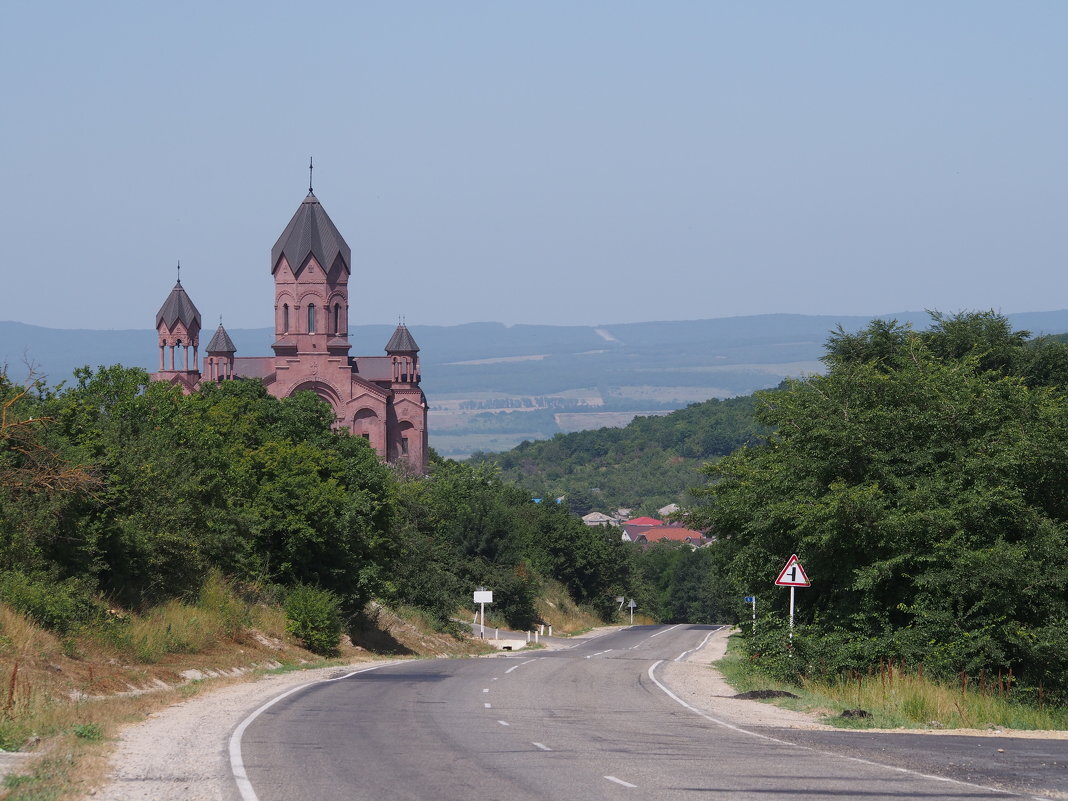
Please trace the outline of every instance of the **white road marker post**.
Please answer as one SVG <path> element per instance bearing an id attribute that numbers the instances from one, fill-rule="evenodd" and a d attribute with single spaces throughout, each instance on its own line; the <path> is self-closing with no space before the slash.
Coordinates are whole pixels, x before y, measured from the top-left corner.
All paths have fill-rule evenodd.
<path id="1" fill-rule="evenodd" d="M 746 596 L 743 601 L 752 605 L 752 635 L 755 635 L 756 619 L 756 603 L 757 599 L 756 596 Z"/>

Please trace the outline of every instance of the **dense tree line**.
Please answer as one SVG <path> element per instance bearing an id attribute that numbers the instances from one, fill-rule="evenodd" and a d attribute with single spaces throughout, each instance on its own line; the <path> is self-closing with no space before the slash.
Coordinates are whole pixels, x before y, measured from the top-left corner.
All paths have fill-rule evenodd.
<path id="1" fill-rule="evenodd" d="M 709 481 L 695 515 L 717 533 L 713 568 L 737 595 L 759 593 L 775 619 L 782 621 L 788 593 L 770 586 L 789 553 L 798 552 L 813 584 L 800 592 L 795 658 L 778 663 L 792 671 L 863 669 L 880 660 L 904 660 L 939 675 L 1010 673 L 1020 685 L 1068 696 L 1068 345 L 1050 339 L 1032 339 L 992 312 L 951 316 L 934 314 L 930 330 L 917 332 L 893 322 L 875 321 L 857 335 L 838 331 L 828 341 L 827 374 L 796 381 L 763 397 L 758 418 L 772 431 L 766 444 L 744 448 L 706 469 Z M 765 638 L 752 646 L 766 660 L 774 649 Z M 762 629 L 778 637 L 770 620 Z"/>
<path id="2" fill-rule="evenodd" d="M 510 624 L 529 626 L 540 581 L 561 580 L 576 599 L 607 613 L 633 568 L 630 555 L 616 537 L 586 527 L 558 507 L 533 504 L 528 494 L 504 483 L 492 472 L 436 459 L 429 477 L 409 477 L 381 463 L 364 439 L 333 431 L 331 409 L 309 392 L 283 400 L 272 398 L 259 381 L 236 380 L 206 387 L 189 397 L 168 384 L 150 381 L 144 371 L 113 367 L 79 371 L 71 387 L 15 386 L 0 374 L 0 585 L 6 599 L 38 597 L 40 588 L 66 592 L 89 615 L 95 598 L 134 609 L 194 593 L 213 570 L 241 581 L 285 587 L 312 586 L 332 591 L 352 614 L 372 598 L 418 606 L 444 625 L 479 583 L 494 589 Z"/>
<path id="3" fill-rule="evenodd" d="M 473 454 L 470 463 L 498 465 L 503 476 L 539 497 L 581 499 L 581 503 L 572 503 L 573 511 L 584 513 L 594 509 L 607 512 L 623 507 L 652 511 L 669 503 L 683 501 L 688 490 L 700 482 L 699 469 L 705 461 L 716 459 L 742 446 L 761 441 L 766 429 L 754 417 L 755 398 L 748 396 L 726 400 L 711 399 L 659 417 L 639 417 L 623 428 L 608 428 L 557 435 L 546 441 L 526 442 L 503 454 Z"/>

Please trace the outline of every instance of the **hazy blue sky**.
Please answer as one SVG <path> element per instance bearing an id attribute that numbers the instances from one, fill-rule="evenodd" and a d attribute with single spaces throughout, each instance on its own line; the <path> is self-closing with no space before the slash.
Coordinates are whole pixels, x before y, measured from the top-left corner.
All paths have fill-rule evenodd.
<path id="1" fill-rule="evenodd" d="M 249 3 L 57 2 L 4 3 L 0 57 L 0 233 L 6 245 L 0 267 L 0 318 L 57 327 L 150 328 L 181 258 L 183 282 L 211 328 L 220 313 L 231 328 L 271 325 L 270 248 L 306 193 L 308 155 L 315 155 L 315 192 L 353 249 L 352 323 L 452 324 L 475 321 L 576 324 L 700 318 L 771 312 L 870 314 L 923 309 L 1052 310 L 1068 306 L 1064 276 L 1068 251 L 1068 2 L 1045 2 L 742 2 L 622 1 Z"/>

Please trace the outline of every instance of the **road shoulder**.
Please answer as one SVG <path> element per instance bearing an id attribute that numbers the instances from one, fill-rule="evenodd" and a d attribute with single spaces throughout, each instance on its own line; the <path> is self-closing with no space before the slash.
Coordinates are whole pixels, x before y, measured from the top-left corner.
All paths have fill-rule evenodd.
<path id="1" fill-rule="evenodd" d="M 818 721 L 821 714 L 787 710 L 766 702 L 734 699 L 736 692 L 712 665 L 726 654 L 728 637 L 734 632 L 726 627 L 713 633 L 704 646 L 681 660 L 664 663 L 657 671 L 658 676 L 670 690 L 691 706 L 733 725 L 745 728 L 768 727 L 846 732 L 883 733 L 887 732 L 934 735 L 947 735 L 982 737 L 1009 737 L 1027 739 L 1068 740 L 1068 731 L 1039 731 L 996 729 L 871 729 L 855 730 L 829 726 Z"/>

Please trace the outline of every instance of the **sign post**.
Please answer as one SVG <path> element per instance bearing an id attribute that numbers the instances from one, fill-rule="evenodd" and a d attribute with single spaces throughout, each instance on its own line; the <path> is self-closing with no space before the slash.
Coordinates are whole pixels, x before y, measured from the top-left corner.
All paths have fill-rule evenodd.
<path id="1" fill-rule="evenodd" d="M 752 634 L 755 635 L 756 617 L 756 596 L 744 596 L 744 602 L 751 604 L 752 608 Z"/>
<path id="2" fill-rule="evenodd" d="M 795 596 L 794 592 L 796 587 L 809 587 L 811 584 L 796 554 L 792 554 L 774 583 L 778 586 L 788 586 L 790 590 L 789 625 L 789 638 L 792 642 L 794 622 Z"/>
<path id="3" fill-rule="evenodd" d="M 480 605 L 480 638 L 485 639 L 485 627 L 484 612 L 485 604 L 493 602 L 493 596 L 492 591 L 487 590 L 483 587 L 479 587 L 473 594 L 473 600 Z"/>
<path id="4" fill-rule="evenodd" d="M 633 625 L 634 608 L 638 607 L 634 599 L 631 599 L 628 604 L 630 612 L 630 625 Z"/>

